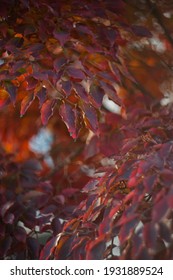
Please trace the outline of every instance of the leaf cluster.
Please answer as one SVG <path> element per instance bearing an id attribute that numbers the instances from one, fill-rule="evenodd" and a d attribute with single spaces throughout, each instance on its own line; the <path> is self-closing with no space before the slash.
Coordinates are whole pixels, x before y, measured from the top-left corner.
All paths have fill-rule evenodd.
<path id="1" fill-rule="evenodd" d="M 63 1 L 3 0 L 0 4 L 0 160 L 0 259 L 172 259 L 173 199 L 173 140 L 172 128 L 173 113 L 171 104 L 172 100 L 172 66 L 173 61 L 172 50 L 173 45 L 171 33 L 173 26 L 171 1 L 118 1 L 81 1 L 73 0 Z M 45 129 L 52 136 L 47 149 L 43 149 L 42 140 L 35 140 Z M 111 113 L 104 106 L 105 96 L 120 107 L 119 113 Z M 35 149 L 30 145 L 34 143 Z"/>

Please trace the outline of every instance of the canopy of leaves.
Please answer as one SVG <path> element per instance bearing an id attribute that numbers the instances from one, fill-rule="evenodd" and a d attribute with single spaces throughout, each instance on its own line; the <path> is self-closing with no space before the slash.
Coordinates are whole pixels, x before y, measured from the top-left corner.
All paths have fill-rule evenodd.
<path id="1" fill-rule="evenodd" d="M 61 1 L 51 0 L 14 0 L 10 1 L 2 0 L 0 4 L 0 190 L 0 259 L 173 259 L 173 239 L 172 235 L 173 223 L 173 132 L 172 88 L 173 38 L 173 6 L 171 1 L 127 1 L 119 0 L 115 1 L 101 0 L 80 2 L 76 0 Z M 120 114 L 109 112 L 104 106 L 103 98 L 106 96 L 120 107 Z M 37 140 L 44 128 L 51 136 L 47 150 L 43 148 L 42 140 Z M 39 148 L 35 149 L 37 141 Z"/>

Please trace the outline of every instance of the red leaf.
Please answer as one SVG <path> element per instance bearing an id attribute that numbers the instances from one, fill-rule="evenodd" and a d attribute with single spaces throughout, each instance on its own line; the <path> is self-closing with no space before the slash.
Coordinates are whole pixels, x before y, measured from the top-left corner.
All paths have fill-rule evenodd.
<path id="1" fill-rule="evenodd" d="M 102 104 L 103 97 L 105 93 L 104 91 L 100 86 L 92 84 L 90 88 L 90 93 L 94 101 L 94 105 L 98 108 L 99 108 L 103 105 Z"/>
<path id="2" fill-rule="evenodd" d="M 70 255 L 71 249 L 75 235 L 71 235 L 73 236 L 66 234 L 61 234 L 56 247 L 54 257 L 55 255 L 55 259 L 60 260 L 67 260 L 69 255 Z"/>
<path id="3" fill-rule="evenodd" d="M 77 239 L 76 239 L 73 245 L 72 249 L 73 259 L 76 260 L 85 260 L 85 247 L 88 240 L 88 237 L 81 237 Z"/>
<path id="4" fill-rule="evenodd" d="M 86 259 L 89 260 L 103 260 L 104 258 L 104 254 L 106 247 L 106 242 L 105 235 L 102 235 L 100 236 L 94 240 L 90 242 L 86 245 Z"/>
<path id="5" fill-rule="evenodd" d="M 128 152 L 136 147 L 139 141 L 137 138 L 133 138 L 131 139 L 126 139 L 125 143 L 123 145 L 122 149 L 123 153 L 127 153 Z"/>
<path id="6" fill-rule="evenodd" d="M 36 96 L 38 97 L 39 101 L 39 107 L 41 108 L 44 102 L 45 102 L 46 96 L 46 88 L 43 88 L 43 87 L 37 92 Z"/>
<path id="7" fill-rule="evenodd" d="M 26 78 L 26 80 L 28 85 L 27 86 L 27 90 L 34 90 L 35 89 L 38 82 L 38 80 L 36 80 L 36 79 L 32 77 L 30 77 Z"/>
<path id="8" fill-rule="evenodd" d="M 52 100 L 48 100 L 43 103 L 41 110 L 41 116 L 42 124 L 45 125 L 46 125 L 48 121 L 53 114 L 53 111 L 55 106 L 57 102 L 57 100 L 55 99 L 50 99 Z"/>
<path id="9" fill-rule="evenodd" d="M 85 159 L 88 159 L 99 153 L 100 149 L 99 143 L 99 139 L 97 135 L 96 135 L 92 137 L 89 143 L 85 146 L 84 153 Z"/>
<path id="10" fill-rule="evenodd" d="M 93 132 L 97 132 L 98 130 L 98 123 L 97 114 L 95 108 L 94 109 L 91 105 L 84 103 L 83 102 L 82 107 L 84 114 L 84 120 L 87 128 L 92 130 Z"/>
<path id="11" fill-rule="evenodd" d="M 56 236 L 52 238 L 46 243 L 46 244 L 41 251 L 40 256 L 40 258 L 38 259 L 43 260 L 48 260 L 50 256 L 51 256 L 53 251 L 54 251 L 54 246 L 56 245 L 57 241 L 57 236 Z"/>
<path id="12" fill-rule="evenodd" d="M 173 145 L 172 143 L 164 143 L 163 145 L 162 143 L 160 150 L 159 149 L 159 154 L 161 158 L 165 159 L 170 155 Z"/>
<path id="13" fill-rule="evenodd" d="M 38 71 L 33 72 L 33 77 L 37 80 L 42 80 L 40 81 L 47 80 L 48 80 L 48 72 L 44 71 L 42 71 L 39 69 L 36 70 Z"/>
<path id="14" fill-rule="evenodd" d="M 73 67 L 69 67 L 67 70 L 68 75 L 71 80 L 73 81 L 80 82 L 86 78 L 86 77 L 83 71 L 79 69 Z"/>
<path id="15" fill-rule="evenodd" d="M 116 91 L 114 87 L 102 81 L 100 81 L 100 83 L 104 91 L 108 96 L 111 100 L 112 100 L 117 104 L 120 106 L 122 104 L 121 100 L 118 96 Z"/>
<path id="16" fill-rule="evenodd" d="M 82 192 L 90 193 L 97 188 L 98 187 L 96 187 L 99 181 L 96 179 L 92 179 L 94 180 L 89 181 L 82 190 Z"/>
<path id="17" fill-rule="evenodd" d="M 22 100 L 21 105 L 20 116 L 23 117 L 23 116 L 26 112 L 32 103 L 35 98 L 34 94 L 29 92 L 28 91 L 28 95 Z"/>
<path id="18" fill-rule="evenodd" d="M 88 103 L 89 102 L 88 99 L 88 95 L 86 91 L 83 87 L 82 85 L 75 83 L 74 85 L 73 83 L 73 88 L 79 97 L 83 100 Z"/>
<path id="19" fill-rule="evenodd" d="M 73 139 L 76 139 L 78 135 L 79 132 L 78 121 L 77 111 L 76 108 L 71 108 L 73 107 L 69 104 L 63 103 L 60 107 L 59 112 L 62 119 L 66 125 L 70 134 L 70 137 L 71 135 Z"/>
<path id="20" fill-rule="evenodd" d="M 139 222 L 138 218 L 136 218 L 136 215 L 134 215 L 128 218 L 124 217 L 123 220 L 123 225 L 121 225 L 120 233 L 119 234 L 119 238 L 121 242 L 122 245 L 126 240 L 128 240 L 129 237 L 131 233 L 132 233 Z"/>
<path id="21" fill-rule="evenodd" d="M 144 177 L 143 182 L 143 184 L 147 193 L 150 193 L 157 182 L 157 174 L 152 174 L 154 175 L 151 175 Z"/>
<path id="22" fill-rule="evenodd" d="M 163 169 L 163 170 L 160 175 L 160 177 L 165 186 L 168 186 L 169 187 L 173 180 L 173 171 L 169 169 Z"/>
<path id="23" fill-rule="evenodd" d="M 167 212 L 169 208 L 168 209 L 168 204 L 167 197 L 165 197 L 159 201 L 156 205 L 154 205 L 152 213 L 153 220 L 156 222 L 156 221 L 160 221 L 165 215 Z"/>
<path id="24" fill-rule="evenodd" d="M 62 88 L 66 96 L 69 96 L 71 94 L 71 90 L 72 86 L 70 81 L 69 80 L 67 81 L 61 81 Z"/>

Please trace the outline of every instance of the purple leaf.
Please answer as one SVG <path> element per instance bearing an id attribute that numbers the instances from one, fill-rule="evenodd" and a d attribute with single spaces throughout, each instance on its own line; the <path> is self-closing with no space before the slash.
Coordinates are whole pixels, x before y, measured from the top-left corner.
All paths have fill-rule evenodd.
<path id="1" fill-rule="evenodd" d="M 146 27 L 138 25 L 132 25 L 131 28 L 132 32 L 137 36 L 142 37 L 148 37 L 148 38 L 152 37 L 152 34 Z"/>
<path id="2" fill-rule="evenodd" d="M 59 71 L 60 70 L 62 66 L 64 66 L 67 62 L 66 58 L 62 57 L 58 57 L 60 58 L 55 59 L 54 64 L 54 68 L 58 73 Z"/>
<path id="3" fill-rule="evenodd" d="M 52 238 L 46 243 L 46 244 L 41 251 L 40 256 L 40 258 L 38 259 L 43 260 L 48 260 L 49 258 L 52 254 L 54 250 L 54 248 L 57 242 L 57 236 L 56 236 Z"/>
<path id="4" fill-rule="evenodd" d="M 55 106 L 57 102 L 57 100 L 55 99 L 51 99 L 53 100 L 48 100 L 43 103 L 41 110 L 41 116 L 42 124 L 45 125 L 46 125 L 48 121 L 53 114 L 53 111 Z"/>
<path id="5" fill-rule="evenodd" d="M 80 82 L 86 78 L 86 77 L 83 71 L 79 69 L 72 67 L 68 67 L 67 71 L 69 78 L 73 81 Z"/>
<path id="6" fill-rule="evenodd" d="M 84 114 L 84 119 L 86 127 L 90 129 L 94 132 L 97 132 L 98 130 L 98 124 L 97 113 L 95 109 L 95 107 L 94 109 L 91 105 L 84 103 L 83 102 L 82 107 Z"/>
<path id="7" fill-rule="evenodd" d="M 62 47 L 68 40 L 69 36 L 69 34 L 63 31 L 59 31 L 59 32 L 55 30 L 53 33 L 54 36 L 60 43 Z"/>
<path id="8" fill-rule="evenodd" d="M 87 103 L 89 102 L 88 98 L 88 94 L 82 85 L 78 83 L 74 83 L 73 86 L 73 88 L 79 97 Z"/>
<path id="9" fill-rule="evenodd" d="M 94 101 L 94 103 L 95 107 L 99 108 L 103 105 L 102 104 L 103 97 L 105 93 L 104 91 L 100 86 L 92 84 L 90 88 L 90 93 Z"/>
<path id="10" fill-rule="evenodd" d="M 89 260 L 100 260 L 104 259 L 104 254 L 106 247 L 105 235 L 102 235 L 100 236 L 94 240 L 89 242 L 86 246 L 86 259 Z"/>
<path id="11" fill-rule="evenodd" d="M 21 105 L 20 116 L 23 117 L 23 116 L 26 112 L 32 103 L 35 98 L 34 94 L 29 92 L 26 92 L 29 94 L 22 100 Z"/>
<path id="12" fill-rule="evenodd" d="M 59 112 L 62 119 L 66 125 L 70 134 L 70 137 L 71 135 L 73 139 L 76 139 L 78 135 L 80 127 L 79 129 L 78 124 L 78 120 L 77 111 L 75 107 L 73 108 L 70 104 L 64 103 L 60 106 Z"/>
<path id="13" fill-rule="evenodd" d="M 6 89 L 9 94 L 10 98 L 12 103 L 15 104 L 16 98 L 16 88 L 13 84 L 9 83 L 6 83 Z"/>
<path id="14" fill-rule="evenodd" d="M 39 107 L 41 108 L 46 99 L 46 91 L 47 93 L 46 88 L 42 87 L 37 93 L 36 96 L 38 97 L 39 101 Z"/>

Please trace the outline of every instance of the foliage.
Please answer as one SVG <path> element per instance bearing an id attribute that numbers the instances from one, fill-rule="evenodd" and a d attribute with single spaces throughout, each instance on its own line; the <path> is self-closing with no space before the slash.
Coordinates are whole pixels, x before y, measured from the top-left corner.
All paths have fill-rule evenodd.
<path id="1" fill-rule="evenodd" d="M 15 0 L 11 1 L 3 0 L 0 4 L 0 137 L 0 259 L 172 259 L 173 197 L 173 162 L 172 121 L 173 117 L 171 89 L 172 83 L 172 56 L 173 40 L 171 34 L 173 26 L 173 7 L 170 1 L 125 1 L 93 0 L 80 2 L 76 0 L 61 1 L 51 0 Z M 30 144 L 45 126 L 53 138 L 48 149 L 44 151 L 33 149 Z M 109 112 L 104 106 L 103 100 L 105 96 L 121 107 L 121 114 Z"/>

